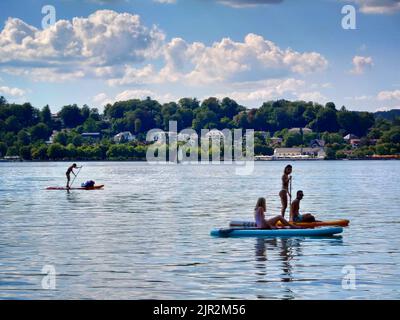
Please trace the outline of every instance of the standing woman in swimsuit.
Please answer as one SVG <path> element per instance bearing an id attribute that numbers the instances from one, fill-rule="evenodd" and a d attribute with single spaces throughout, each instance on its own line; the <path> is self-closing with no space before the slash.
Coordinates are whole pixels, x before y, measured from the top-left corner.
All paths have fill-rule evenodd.
<path id="1" fill-rule="evenodd" d="M 286 210 L 288 206 L 288 195 L 291 196 L 289 190 L 289 185 L 291 178 L 290 174 L 292 173 L 292 167 L 291 165 L 287 165 L 284 170 L 284 172 L 282 176 L 282 188 L 280 192 L 279 193 L 281 200 L 282 207 L 281 212 L 282 217 L 284 217 Z"/>
<path id="2" fill-rule="evenodd" d="M 80 166 L 79 168 L 75 162 L 74 164 L 70 166 L 67 170 L 66 174 L 67 180 L 67 184 L 66 188 L 68 189 L 70 188 L 69 184 L 70 182 L 70 178 L 71 172 L 76 178 L 76 175 L 73 170 L 73 169 L 80 168 Z"/>

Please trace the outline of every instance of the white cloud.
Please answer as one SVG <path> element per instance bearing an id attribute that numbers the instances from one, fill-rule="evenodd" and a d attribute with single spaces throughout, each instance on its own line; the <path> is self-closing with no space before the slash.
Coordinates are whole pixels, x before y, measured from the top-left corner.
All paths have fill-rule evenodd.
<path id="1" fill-rule="evenodd" d="M 382 107 L 378 108 L 375 110 L 376 112 L 385 111 L 389 111 L 393 109 L 400 109 L 400 104 L 399 106 L 387 107 Z"/>
<path id="2" fill-rule="evenodd" d="M 100 93 L 93 97 L 92 101 L 98 106 L 104 106 L 108 104 L 111 104 L 113 101 L 110 99 L 109 98 L 106 93 Z"/>
<path id="3" fill-rule="evenodd" d="M 359 5 L 360 9 L 361 12 L 367 14 L 387 14 L 394 13 L 398 11 L 400 11 L 400 0 L 351 0 L 354 2 Z"/>
<path id="4" fill-rule="evenodd" d="M 311 101 L 321 103 L 326 103 L 328 100 L 328 98 L 324 96 L 321 92 L 317 91 L 312 91 L 314 92 L 305 92 L 301 93 L 298 95 L 298 99 L 304 101 Z"/>
<path id="5" fill-rule="evenodd" d="M 364 73 L 366 71 L 364 70 L 371 69 L 374 65 L 374 63 L 372 57 L 356 56 L 354 56 L 352 61 L 353 65 L 353 69 L 349 71 L 351 72 L 350 73 L 357 75 L 360 75 Z"/>
<path id="6" fill-rule="evenodd" d="M 178 1 L 176 0 L 152 0 L 155 2 L 166 4 L 174 4 Z"/>
<path id="7" fill-rule="evenodd" d="M 362 95 L 362 96 L 346 97 L 345 98 L 346 100 L 361 101 L 367 101 L 372 99 L 374 97 L 367 95 Z"/>
<path id="8" fill-rule="evenodd" d="M 84 72 L 80 70 L 75 71 L 69 70 L 61 70 L 57 68 L 32 68 L 28 69 L 12 68 L 5 68 L 1 71 L 12 75 L 29 77 L 32 81 L 37 82 L 47 82 L 60 83 L 75 80 L 81 78 L 85 76 Z"/>
<path id="9" fill-rule="evenodd" d="M 170 94 L 159 94 L 151 90 L 145 89 L 129 89 L 119 93 L 114 97 L 110 97 L 105 93 L 100 93 L 93 97 L 92 101 L 97 104 L 103 106 L 110 103 L 111 104 L 115 102 L 128 100 L 133 99 L 145 99 L 149 97 L 158 101 L 161 103 L 164 103 L 174 101 L 178 101 L 176 100 L 180 99 Z"/>
<path id="10" fill-rule="evenodd" d="M 53 68 L 55 73 L 62 68 L 63 74 L 68 68 L 71 73 L 81 72 L 90 73 L 93 68 L 101 68 L 120 65 L 126 63 L 138 63 L 150 58 L 156 57 L 164 41 L 165 35 L 155 27 L 149 28 L 141 24 L 140 16 L 127 13 L 119 13 L 108 10 L 101 10 L 95 12 L 86 18 L 73 18 L 72 21 L 60 20 L 54 25 L 44 30 L 38 29 L 17 18 L 9 18 L 0 34 L 0 62 L 3 66 L 13 68 L 22 68 L 26 70 L 30 68 Z"/>
<path id="11" fill-rule="evenodd" d="M 228 92 L 215 94 L 214 96 L 218 98 L 230 97 L 240 103 L 256 105 L 269 100 L 280 99 L 284 97 L 296 97 L 299 91 L 303 90 L 305 87 L 305 81 L 292 78 L 287 79 L 270 79 L 261 81 L 238 83 L 232 85 L 237 90 Z"/>
<path id="12" fill-rule="evenodd" d="M 120 78 L 113 78 L 107 81 L 110 86 L 118 86 L 131 84 L 154 83 L 158 83 L 158 75 L 152 64 L 148 64 L 142 68 L 137 68 L 127 65 L 123 73 Z"/>
<path id="13" fill-rule="evenodd" d="M 165 43 L 165 35 L 155 27 L 149 28 L 141 24 L 140 16 L 127 13 L 119 13 L 108 10 L 98 10 L 86 18 L 74 18 L 70 21 L 60 20 L 53 26 L 45 30 L 40 30 L 17 18 L 9 18 L 0 34 L 0 58 L 1 72 L 28 77 L 33 81 L 58 82 L 91 77 L 106 79 L 111 86 L 139 84 L 181 83 L 187 85 L 196 85 L 237 82 L 251 80 L 285 77 L 295 74 L 307 74 L 325 70 L 329 62 L 318 52 L 299 52 L 289 48 L 281 48 L 274 43 L 256 34 L 248 34 L 241 43 L 225 38 L 209 46 L 199 42 L 189 43 L 179 37 Z"/>
<path id="14" fill-rule="evenodd" d="M 6 86 L 0 86 L 0 95 L 3 95 L 15 97 L 20 97 L 24 96 L 26 92 L 23 90 L 18 88 L 14 88 Z"/>
<path id="15" fill-rule="evenodd" d="M 253 7 L 261 5 L 276 4 L 278 4 L 283 2 L 283 0 L 215 0 L 219 3 L 235 8 L 240 8 Z"/>
<path id="16" fill-rule="evenodd" d="M 392 100 L 400 100 L 400 90 L 396 90 L 392 91 L 382 91 L 378 93 L 377 98 L 379 101 Z"/>
<path id="17" fill-rule="evenodd" d="M 274 78 L 294 74 L 307 74 L 324 70 L 328 64 L 327 60 L 317 52 L 297 52 L 290 48 L 282 49 L 272 42 L 254 34 L 248 34 L 242 43 L 226 38 L 209 46 L 199 42 L 189 43 L 180 38 L 174 38 L 164 46 L 163 53 L 165 64 L 159 72 L 149 65 L 141 69 L 126 67 L 125 74 L 121 79 L 112 79 L 109 84 L 155 83 L 183 81 L 185 84 L 198 85 L 242 81 L 253 78 L 265 79 L 267 77 Z"/>

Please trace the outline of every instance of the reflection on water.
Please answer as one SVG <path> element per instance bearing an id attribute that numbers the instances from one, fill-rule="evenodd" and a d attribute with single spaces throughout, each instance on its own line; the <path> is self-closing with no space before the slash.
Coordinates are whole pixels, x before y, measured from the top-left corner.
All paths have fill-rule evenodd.
<path id="1" fill-rule="evenodd" d="M 91 179 L 106 186 L 104 190 L 88 191 L 46 191 L 45 187 L 64 185 L 65 163 L 0 163 L 0 298 L 35 299 L 116 299 L 238 299 L 311 299 L 400 298 L 400 256 L 399 177 L 400 161 L 361 161 L 331 162 L 294 162 L 293 189 L 303 189 L 306 195 L 301 208 L 325 220 L 347 218 L 351 220 L 351 226 L 345 230 L 342 237 L 321 238 L 213 238 L 208 235 L 211 228 L 227 226 L 229 220 L 253 219 L 252 209 L 258 197 L 263 196 L 267 198 L 268 216 L 279 213 L 280 201 L 277 195 L 280 187 L 280 176 L 285 163 L 279 162 L 257 163 L 253 176 L 236 176 L 234 168 L 227 166 L 150 166 L 144 163 L 86 163 L 76 183 Z M 42 290 L 42 268 L 46 265 L 55 266 L 57 273 L 57 290 Z M 343 290 L 342 283 L 344 266 L 353 266 L 356 271 L 356 290 Z M 390 222 L 377 228 L 376 220 Z"/>

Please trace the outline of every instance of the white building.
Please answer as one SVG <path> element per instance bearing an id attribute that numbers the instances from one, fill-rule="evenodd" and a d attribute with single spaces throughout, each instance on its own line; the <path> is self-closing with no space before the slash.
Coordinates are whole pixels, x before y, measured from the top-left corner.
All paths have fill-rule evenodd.
<path id="1" fill-rule="evenodd" d="M 136 138 L 135 136 L 130 133 L 132 132 L 127 131 L 126 132 L 122 132 L 115 135 L 113 139 L 115 143 L 129 142 L 135 140 Z"/>
<path id="2" fill-rule="evenodd" d="M 325 158 L 326 154 L 324 148 L 316 147 L 318 148 L 276 148 L 274 151 L 274 158 L 288 158 L 303 159 L 314 158 L 321 159 Z"/>
<path id="3" fill-rule="evenodd" d="M 221 139 L 225 138 L 225 136 L 223 132 L 219 130 L 215 129 L 211 130 L 205 135 L 205 138 L 212 138 L 210 139 L 217 138 L 221 138 Z"/>
<path id="4" fill-rule="evenodd" d="M 292 128 L 287 131 L 291 133 L 296 133 L 301 134 L 301 133 L 305 134 L 314 132 L 310 129 L 308 128 Z"/>

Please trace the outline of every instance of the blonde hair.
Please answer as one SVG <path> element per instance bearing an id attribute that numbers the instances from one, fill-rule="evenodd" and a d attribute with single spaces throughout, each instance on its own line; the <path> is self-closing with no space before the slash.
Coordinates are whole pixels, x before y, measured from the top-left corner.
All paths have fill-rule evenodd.
<path id="1" fill-rule="evenodd" d="M 266 199 L 262 197 L 261 197 L 259 198 L 258 198 L 255 209 L 256 210 L 260 207 L 261 207 L 265 210 L 263 211 L 266 211 Z"/>

